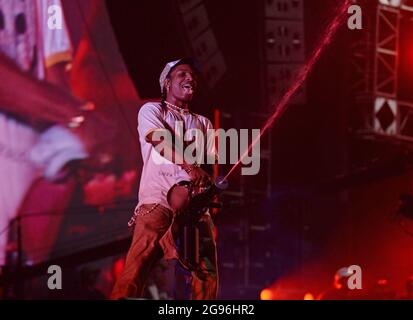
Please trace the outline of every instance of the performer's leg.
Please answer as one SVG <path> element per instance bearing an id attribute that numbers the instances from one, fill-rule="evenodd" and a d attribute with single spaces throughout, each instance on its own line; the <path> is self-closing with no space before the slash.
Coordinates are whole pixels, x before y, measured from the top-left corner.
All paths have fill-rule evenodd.
<path id="1" fill-rule="evenodd" d="M 111 299 L 118 299 L 126 297 L 142 297 L 145 283 L 153 266 L 162 256 L 162 251 L 159 245 L 159 241 L 168 229 L 172 221 L 173 215 L 171 211 L 159 205 L 152 211 L 144 216 L 137 216 L 132 243 L 127 255 L 125 265 L 120 277 L 117 281 L 111 295 Z M 154 206 L 150 204 L 141 209 L 143 213 Z"/>
<path id="2" fill-rule="evenodd" d="M 192 286 L 191 299 L 196 300 L 208 300 L 217 298 L 218 288 L 218 279 L 217 260 L 216 245 L 213 230 L 214 226 L 210 216 L 207 214 L 199 224 L 199 236 L 200 242 L 199 247 L 200 269 L 192 273 Z"/>

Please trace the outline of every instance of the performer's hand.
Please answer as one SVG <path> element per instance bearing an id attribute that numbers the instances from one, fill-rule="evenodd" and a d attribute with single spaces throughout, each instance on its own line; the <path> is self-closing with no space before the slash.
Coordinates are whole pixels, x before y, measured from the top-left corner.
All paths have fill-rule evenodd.
<path id="1" fill-rule="evenodd" d="M 115 145 L 114 141 L 115 133 L 114 128 L 108 120 L 103 115 L 93 112 L 86 115 L 84 123 L 77 128 L 72 129 L 72 132 L 80 138 L 86 149 L 89 153 L 90 157 L 88 162 L 98 166 L 103 165 L 106 163 L 111 162 L 111 158 L 113 154 L 113 150 Z"/>
<path id="2" fill-rule="evenodd" d="M 188 174 L 190 177 L 191 181 L 195 187 L 201 187 L 201 188 L 207 185 L 211 180 L 211 178 L 202 168 L 198 167 L 194 167 Z"/>

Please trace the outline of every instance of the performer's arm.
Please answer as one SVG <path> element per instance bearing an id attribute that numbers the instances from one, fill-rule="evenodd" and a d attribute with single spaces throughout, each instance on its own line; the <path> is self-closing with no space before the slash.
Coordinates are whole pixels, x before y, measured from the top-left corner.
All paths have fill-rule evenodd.
<path id="1" fill-rule="evenodd" d="M 46 78 L 47 82 L 54 84 L 59 87 L 68 91 L 71 92 L 70 81 L 70 74 L 67 70 L 67 66 L 71 66 L 71 62 L 69 65 L 67 62 L 60 62 L 51 66 L 46 69 Z"/>
<path id="2" fill-rule="evenodd" d="M 154 139 L 154 133 L 157 131 L 165 131 L 170 134 L 161 134 L 161 136 L 167 139 L 169 138 L 173 139 L 173 134 L 170 130 L 166 128 L 161 120 L 161 116 L 156 108 L 152 107 L 149 105 L 144 105 L 139 112 L 138 121 L 138 128 L 139 134 L 145 138 L 146 142 L 150 143 L 154 146 L 156 151 L 160 153 L 166 159 L 181 166 L 188 174 L 191 180 L 195 185 L 199 185 L 201 186 L 207 183 L 211 178 L 201 167 L 186 163 L 185 159 L 184 159 L 182 150 L 177 150 L 177 146 L 172 141 L 166 141 L 162 145 L 162 150 L 158 150 L 157 146 L 163 141 L 159 139 Z"/>
<path id="3" fill-rule="evenodd" d="M 71 120 L 83 113 L 81 109 L 86 103 L 75 97 L 68 91 L 46 81 L 39 80 L 24 72 L 20 71 L 16 65 L 9 59 L 0 53 L 0 110 L 16 116 L 29 122 L 33 121 L 60 125 L 66 127 Z M 81 139 L 87 151 L 92 152 L 101 143 L 98 132 L 104 132 L 106 137 L 112 136 L 113 132 L 113 128 L 108 121 L 100 114 L 93 112 L 88 112 L 85 116 L 84 124 L 70 131 Z"/>
<path id="4" fill-rule="evenodd" d="M 186 162 L 183 156 L 183 152 L 179 152 L 175 144 L 171 141 L 167 141 L 167 143 L 164 143 L 162 147 L 163 149 L 161 155 L 171 162 L 176 163 L 187 172 L 190 177 L 192 182 L 196 185 L 202 186 L 210 180 L 210 176 L 201 168 L 197 166 L 186 163 Z M 146 136 L 146 140 L 154 146 L 156 151 L 159 150 L 155 147 L 163 141 L 153 139 L 153 131 Z M 172 134 L 164 135 L 171 138 Z M 161 130 L 169 130 L 165 128 Z"/>
<path id="5" fill-rule="evenodd" d="M 20 71 L 15 63 L 0 53 L 0 110 L 13 114 L 23 119 L 31 121 L 54 123 L 60 124 L 64 126 L 74 117 L 78 115 L 80 109 L 85 103 L 74 97 L 67 91 L 45 81 L 38 80 L 27 73 Z"/>

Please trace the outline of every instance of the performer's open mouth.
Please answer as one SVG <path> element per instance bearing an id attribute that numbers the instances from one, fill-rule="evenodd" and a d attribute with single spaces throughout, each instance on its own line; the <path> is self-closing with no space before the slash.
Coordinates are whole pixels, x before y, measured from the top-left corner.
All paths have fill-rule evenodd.
<path id="1" fill-rule="evenodd" d="M 195 88 L 192 84 L 188 83 L 185 83 L 187 84 L 183 84 L 182 87 L 184 91 L 184 93 L 189 94 L 193 94 L 195 90 Z"/>

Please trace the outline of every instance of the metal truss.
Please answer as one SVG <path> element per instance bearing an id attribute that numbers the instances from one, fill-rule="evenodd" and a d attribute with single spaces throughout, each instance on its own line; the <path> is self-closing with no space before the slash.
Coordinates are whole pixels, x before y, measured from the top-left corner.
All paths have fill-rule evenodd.
<path id="1" fill-rule="evenodd" d="M 372 13 L 373 9 L 364 4 L 363 5 L 364 10 L 363 15 L 363 29 L 356 33 L 356 38 L 352 35 L 350 43 L 350 49 L 351 57 L 350 61 L 352 68 L 353 75 L 351 81 L 351 90 L 356 93 L 357 100 L 362 100 L 371 96 L 373 88 L 373 78 L 374 73 L 373 66 L 373 54 L 375 42 L 374 26 L 375 22 L 375 17 Z M 360 3 L 355 0 L 356 5 Z"/>
<path id="2" fill-rule="evenodd" d="M 367 19 L 361 38 L 352 45 L 352 63 L 355 76 L 353 90 L 358 98 L 363 97 L 363 99 L 356 99 L 359 105 L 365 111 L 363 125 L 357 132 L 359 137 L 369 140 L 384 141 L 402 147 L 413 147 L 413 101 L 401 101 L 398 97 L 400 22 L 403 12 L 413 12 L 406 1 L 383 3 L 388 0 L 378 0 L 375 7 L 367 7 L 368 11 L 364 15 Z M 375 18 L 369 20 L 373 15 L 375 11 Z"/>
<path id="3" fill-rule="evenodd" d="M 398 54 L 400 35 L 399 37 L 400 19 L 400 9 L 380 4 L 377 7 L 376 30 L 375 56 L 374 59 L 374 95 L 390 98 L 396 98 L 398 90 L 398 80 L 399 52 Z"/>

